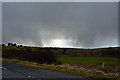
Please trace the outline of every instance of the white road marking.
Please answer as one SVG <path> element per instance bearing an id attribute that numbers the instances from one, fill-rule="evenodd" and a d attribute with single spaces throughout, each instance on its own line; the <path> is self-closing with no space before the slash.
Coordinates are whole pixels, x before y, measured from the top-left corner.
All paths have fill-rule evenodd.
<path id="1" fill-rule="evenodd" d="M 27 76 L 30 78 L 32 76 Z"/>
<path id="2" fill-rule="evenodd" d="M 36 78 L 29 75 L 28 77 L 31 78 Z"/>
<path id="3" fill-rule="evenodd" d="M 2 69 L 6 70 L 8 69 L 4 67 L 0 67 L 0 69 Z"/>

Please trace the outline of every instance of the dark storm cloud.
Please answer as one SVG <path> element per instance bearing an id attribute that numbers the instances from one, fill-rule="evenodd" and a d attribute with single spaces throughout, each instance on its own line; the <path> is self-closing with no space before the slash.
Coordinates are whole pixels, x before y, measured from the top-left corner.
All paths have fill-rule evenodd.
<path id="1" fill-rule="evenodd" d="M 61 39 L 64 40 L 69 43 L 68 46 L 77 47 L 98 47 L 109 46 L 113 46 L 117 45 L 118 34 L 117 30 L 118 30 L 118 4 L 116 3 L 89 3 L 81 3 L 83 2 L 77 3 L 50 3 L 42 3 L 44 2 L 34 3 L 25 2 L 21 3 L 20 2 L 18 3 L 3 3 L 3 7 L 2 5 L 3 11 L 3 41 L 4 43 L 11 42 L 16 42 L 20 44 L 28 44 L 40 46 L 45 46 L 45 44 L 51 46 L 50 43 L 51 40 Z"/>

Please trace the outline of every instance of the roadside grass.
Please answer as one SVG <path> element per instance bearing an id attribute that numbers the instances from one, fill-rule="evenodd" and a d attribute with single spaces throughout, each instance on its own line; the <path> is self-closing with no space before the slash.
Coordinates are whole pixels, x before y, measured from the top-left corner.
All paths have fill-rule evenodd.
<path id="1" fill-rule="evenodd" d="M 3 58 L 2 61 L 5 62 L 13 63 L 27 66 L 37 67 L 43 69 L 51 70 L 65 73 L 76 75 L 83 76 L 89 78 L 100 79 L 107 78 L 112 80 L 115 79 L 113 80 L 118 80 L 118 73 L 110 73 L 112 72 L 106 73 L 100 70 L 96 69 L 91 69 L 93 68 L 89 69 L 82 67 L 76 68 L 78 67 L 70 66 L 70 65 L 66 63 L 59 65 L 51 64 L 47 65 L 49 64 L 41 64 L 33 62 L 23 61 L 15 59 L 7 59 Z"/>

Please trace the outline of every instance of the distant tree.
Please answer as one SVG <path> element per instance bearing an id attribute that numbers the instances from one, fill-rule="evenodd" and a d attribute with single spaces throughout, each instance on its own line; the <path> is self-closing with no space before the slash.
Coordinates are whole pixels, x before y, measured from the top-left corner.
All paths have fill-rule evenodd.
<path id="1" fill-rule="evenodd" d="M 2 46 L 6 46 L 3 42 L 2 45 Z"/>
<path id="2" fill-rule="evenodd" d="M 8 46 L 17 46 L 17 44 L 15 43 L 8 43 Z"/>
<path id="3" fill-rule="evenodd" d="M 22 45 L 19 46 L 22 47 Z"/>
<path id="4" fill-rule="evenodd" d="M 18 45 L 15 43 L 11 45 L 16 46 Z"/>
<path id="5" fill-rule="evenodd" d="M 8 46 L 11 46 L 11 43 L 8 43 Z"/>

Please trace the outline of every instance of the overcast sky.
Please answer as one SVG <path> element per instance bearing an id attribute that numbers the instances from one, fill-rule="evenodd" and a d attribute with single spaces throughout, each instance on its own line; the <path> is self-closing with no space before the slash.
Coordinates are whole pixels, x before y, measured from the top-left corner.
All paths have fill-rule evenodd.
<path id="1" fill-rule="evenodd" d="M 2 0 L 2 2 L 118 2 L 120 0 Z"/>
<path id="2" fill-rule="evenodd" d="M 102 2 L 104 3 L 96 2 L 90 2 L 92 3 L 84 2 L 86 3 L 80 2 L 74 3 L 66 2 L 68 3 L 61 2 L 57 3 L 53 2 L 47 3 L 39 2 L 35 3 L 25 2 L 21 3 L 19 2 L 13 3 L 6 2 L 2 3 L 2 19 L 3 43 L 14 42 L 25 45 L 45 46 L 58 47 L 81 47 L 88 48 L 97 47 L 118 46 L 118 3 L 116 2 Z"/>

